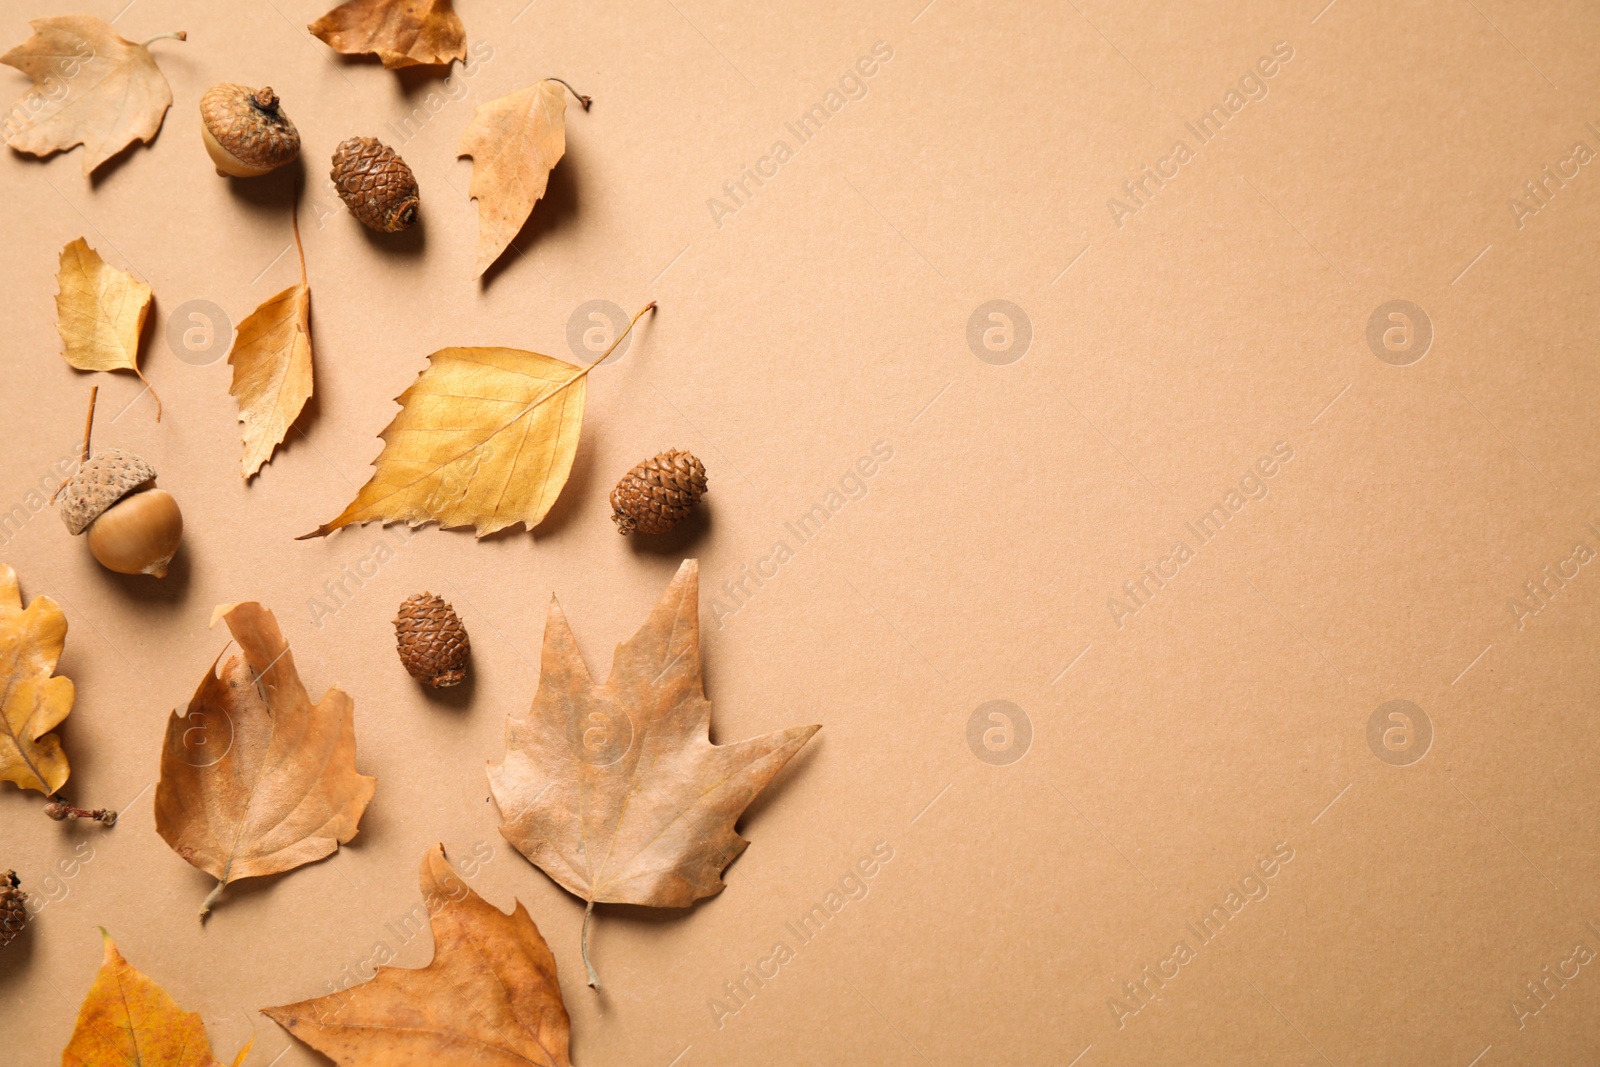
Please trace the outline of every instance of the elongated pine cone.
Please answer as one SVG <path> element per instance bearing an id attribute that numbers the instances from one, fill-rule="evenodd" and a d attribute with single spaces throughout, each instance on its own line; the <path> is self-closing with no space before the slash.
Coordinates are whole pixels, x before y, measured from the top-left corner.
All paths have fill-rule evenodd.
<path id="1" fill-rule="evenodd" d="M 20 934 L 28 918 L 25 894 L 19 889 L 20 881 L 14 871 L 8 870 L 0 878 L 0 949 L 4 948 Z"/>
<path id="2" fill-rule="evenodd" d="M 372 137 L 352 137 L 341 143 L 333 155 L 331 177 L 341 198 L 353 215 L 370 228 L 383 232 L 399 232 L 415 224 L 419 205 L 419 189 L 412 171 L 397 153 Z"/>
<path id="3" fill-rule="evenodd" d="M 641 533 L 660 534 L 668 532 L 686 517 L 707 490 L 706 470 L 700 460 L 687 451 L 672 449 L 640 462 L 624 476 L 612 492 L 610 499 L 614 510 L 613 519 L 621 534 Z"/>
<path id="4" fill-rule="evenodd" d="M 443 688 L 460 684 L 465 678 L 470 655 L 470 642 L 463 624 L 450 605 L 440 597 L 424 592 L 410 597 L 401 604 L 395 622 L 398 655 L 409 674 L 430 687 Z"/>

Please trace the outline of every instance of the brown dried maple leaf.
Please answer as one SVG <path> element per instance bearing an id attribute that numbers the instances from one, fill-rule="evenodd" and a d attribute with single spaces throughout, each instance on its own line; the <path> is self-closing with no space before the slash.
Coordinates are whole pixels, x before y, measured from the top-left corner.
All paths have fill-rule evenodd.
<path id="1" fill-rule="evenodd" d="M 4 127 L 6 143 L 18 151 L 43 157 L 83 144 L 85 177 L 136 139 L 147 143 L 154 139 L 172 102 L 171 88 L 150 54 L 149 44 L 162 39 L 186 40 L 184 32 L 158 35 L 138 45 L 121 37 L 105 21 L 86 14 L 31 20 L 34 36 L 1 56 L 0 61 L 29 75 L 36 84 L 10 108 Z"/>
<path id="2" fill-rule="evenodd" d="M 309 31 L 338 52 L 345 54 L 377 54 L 386 68 L 392 69 L 420 65 L 447 65 L 453 60 L 466 60 L 466 43 L 464 27 L 450 0 L 349 0 L 310 24 Z"/>
<path id="3" fill-rule="evenodd" d="M 717 746 L 709 740 L 710 706 L 703 689 L 699 646 L 697 561 L 686 559 L 643 627 L 616 650 L 611 675 L 603 686 L 593 683 L 561 608 L 552 597 L 545 631 L 539 687 L 530 714 L 508 720 L 506 756 L 489 770 L 490 787 L 503 816 L 502 835 L 560 885 L 589 904 L 608 902 L 681 908 L 723 889 L 722 872 L 749 844 L 733 828 L 744 809 L 821 726 L 794 727 L 738 743 Z M 584 956 L 591 986 L 599 981 L 588 961 L 586 912 Z"/>
<path id="4" fill-rule="evenodd" d="M 182 716 L 174 712 L 167 725 L 154 804 L 157 833 L 187 862 L 219 879 L 200 909 L 202 921 L 225 886 L 238 879 L 279 873 L 328 856 L 353 838 L 375 787 L 375 779 L 356 772 L 352 699 L 334 687 L 314 706 L 295 668 L 294 659 L 271 612 L 256 602 L 218 606 L 212 620 L 223 619 L 243 653 L 208 671 Z"/>
<path id="5" fill-rule="evenodd" d="M 434 957 L 426 967 L 415 969 L 380 967 L 370 981 L 327 996 L 261 1011 L 296 1037 L 341 1065 L 473 1063 L 482 1067 L 570 1067 L 568 1056 L 570 1025 L 560 990 L 554 957 L 520 901 L 509 915 L 483 900 L 452 869 L 439 845 L 424 856 L 419 879 L 434 938 Z"/>

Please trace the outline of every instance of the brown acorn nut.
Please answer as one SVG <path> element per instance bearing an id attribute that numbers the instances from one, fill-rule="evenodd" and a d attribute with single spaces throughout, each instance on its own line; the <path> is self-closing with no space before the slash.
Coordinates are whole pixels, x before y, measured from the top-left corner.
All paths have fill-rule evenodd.
<path id="1" fill-rule="evenodd" d="M 613 519 L 620 533 L 624 535 L 633 533 L 660 534 L 668 532 L 687 516 L 707 490 L 706 470 L 700 460 L 687 451 L 671 449 L 639 463 L 624 476 L 612 492 L 610 499 L 614 510 Z"/>
<path id="2" fill-rule="evenodd" d="M 28 919 L 25 894 L 20 890 L 20 880 L 13 870 L 6 870 L 0 877 L 0 950 L 10 944 L 22 931 Z"/>
<path id="3" fill-rule="evenodd" d="M 254 90 L 239 84 L 221 83 L 204 93 L 200 104 L 203 142 L 220 175 L 239 177 L 261 176 L 296 159 L 300 150 L 300 137 L 294 124 L 281 109 L 281 102 L 270 87 Z"/>
<path id="4" fill-rule="evenodd" d="M 449 603 L 430 593 L 425 592 L 408 597 L 401 605 L 395 621 L 398 654 L 408 673 L 429 687 L 444 688 L 460 684 L 465 678 L 470 656 L 470 642 L 465 628 Z"/>
<path id="5" fill-rule="evenodd" d="M 416 221 L 419 207 L 419 188 L 412 171 L 398 154 L 375 138 L 353 137 L 341 143 L 334 153 L 330 176 L 341 198 L 353 215 L 365 225 L 380 232 L 398 232 L 410 228 Z"/>
<path id="6" fill-rule="evenodd" d="M 90 551 L 104 567 L 119 573 L 164 577 L 181 541 L 183 519 L 175 499 L 164 490 L 155 488 L 156 471 L 140 457 L 119 449 L 107 449 L 91 456 L 89 446 L 97 388 L 91 392 L 89 418 L 80 465 L 74 474 L 58 491 L 60 516 L 74 537 L 87 531 Z"/>

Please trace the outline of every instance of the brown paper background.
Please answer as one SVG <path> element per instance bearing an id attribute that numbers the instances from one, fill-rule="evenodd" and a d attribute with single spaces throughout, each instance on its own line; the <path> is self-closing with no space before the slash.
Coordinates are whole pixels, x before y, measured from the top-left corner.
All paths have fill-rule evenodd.
<path id="1" fill-rule="evenodd" d="M 1581 141 L 1600 151 L 1600 15 L 1579 0 L 1280 3 L 576 3 L 461 1 L 470 40 L 493 51 L 449 82 L 339 59 L 300 29 L 323 10 L 311 1 L 10 3 L 0 39 L 21 42 L 27 17 L 90 10 L 135 39 L 182 28 L 190 40 L 154 47 L 177 100 L 159 136 L 85 181 L 78 153 L 0 163 L 5 311 L 0 498 L 12 513 L 0 556 L 68 614 L 70 796 L 125 811 L 113 831 L 49 823 L 36 796 L 0 789 L 0 856 L 45 903 L 26 938 L 0 956 L 0 1020 L 8 1064 L 54 1064 L 100 958 L 96 924 L 204 1022 L 224 1059 L 254 1032 L 251 1065 L 323 1063 L 254 1010 L 317 995 L 387 942 L 405 967 L 431 958 L 427 936 L 401 943 L 385 925 L 413 907 L 424 848 L 493 849 L 471 884 L 500 908 L 524 900 L 558 956 L 579 1064 L 1572 1064 L 1600 1057 L 1600 961 L 1536 1002 L 1522 983 L 1600 945 L 1595 651 L 1600 561 L 1588 564 L 1521 625 L 1508 602 L 1582 543 L 1600 551 L 1595 285 L 1600 162 L 1587 164 L 1520 226 L 1508 202 Z M 544 604 L 558 594 L 594 671 L 638 624 L 685 554 L 702 560 L 704 654 L 718 740 L 819 720 L 826 727 L 740 825 L 754 844 L 729 870 L 727 891 L 683 915 L 601 908 L 593 944 L 606 995 L 584 988 L 577 949 L 582 907 L 500 840 L 482 769 L 535 689 Z M 253 597 L 276 610 L 311 692 L 339 684 L 355 697 L 360 767 L 379 783 L 357 840 L 330 860 L 232 891 L 202 931 L 193 912 L 210 885 L 154 834 L 150 801 L 163 727 L 225 643 L 207 624 L 213 604 Z M 396 396 L 443 345 L 522 345 L 569 358 L 567 322 L 590 299 L 632 308 L 661 301 L 620 362 L 596 371 L 577 467 L 550 519 L 531 536 L 356 528 L 316 542 L 291 540 L 336 514 L 368 474 Z M 189 301 L 210 301 L 235 322 L 295 278 L 286 208 L 292 176 L 235 184 L 214 176 L 197 134 L 199 94 L 219 79 L 273 85 L 304 135 L 303 225 L 313 296 L 317 399 L 262 477 L 245 486 L 227 366 L 168 346 L 169 321 Z M 98 443 L 138 450 L 182 503 L 188 525 L 178 568 L 164 583 L 108 575 L 27 495 L 76 444 L 90 380 L 102 385 Z M 557 74 L 597 99 L 592 113 L 569 109 L 568 151 L 531 223 L 485 287 L 473 278 L 477 215 L 454 147 L 476 104 Z M 80 376 L 61 363 L 52 305 L 57 250 L 79 235 L 158 294 L 143 365 L 167 406 L 162 424 L 130 375 Z M 705 520 L 658 543 L 621 540 L 609 524 L 608 487 L 636 460 L 670 445 L 694 449 L 712 472 Z M 322 183 L 332 146 L 353 133 L 397 143 L 424 189 L 421 232 L 394 240 L 363 232 Z M 389 621 L 400 599 L 424 588 L 452 599 L 473 634 L 475 682 L 463 695 L 424 695 L 395 662 Z M 1119 228 L 1107 204 L 1281 41 L 1294 52 L 1253 100 Z M 1367 345 L 1368 317 L 1392 299 L 1423 308 L 1434 338 L 1420 361 L 1391 366 Z M 968 347 L 968 318 L 994 298 L 1020 306 L 1033 334 L 1019 361 L 993 366 Z M 803 147 L 786 128 L 879 41 L 893 56 Z M 1185 530 L 1281 442 L 1294 457 L 1204 546 Z M 882 842 L 894 856 L 806 945 L 784 930 Z M 1020 706 L 1033 734 L 987 763 L 968 744 L 969 719 L 991 699 Z M 1413 701 L 1434 734 L 1426 754 L 1370 747 L 1367 722 L 1389 700 Z M 880 441 L 894 456 L 805 544 L 788 531 Z M 1294 853 L 1208 944 L 1186 931 L 1277 846 Z M 1193 556 L 1119 629 L 1106 603 L 1183 539 Z M 781 139 L 796 151 L 718 226 L 707 203 Z M 712 1003 L 781 940 L 795 956 L 718 1027 Z M 1123 991 L 1182 939 L 1195 955 L 1145 1008 Z M 784 540 L 793 556 L 738 600 L 725 590 Z M 389 126 L 415 107 L 430 116 L 405 140 Z"/>

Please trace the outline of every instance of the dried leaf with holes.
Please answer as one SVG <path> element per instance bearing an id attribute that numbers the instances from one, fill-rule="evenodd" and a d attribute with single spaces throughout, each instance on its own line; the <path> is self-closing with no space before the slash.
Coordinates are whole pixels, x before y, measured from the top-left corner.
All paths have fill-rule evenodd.
<path id="1" fill-rule="evenodd" d="M 530 530 L 544 519 L 567 480 L 580 438 L 585 401 L 585 378 L 629 333 L 625 329 L 606 352 L 584 369 L 543 354 L 509 348 L 446 348 L 431 354 L 429 366 L 398 399 L 402 409 L 381 435 L 385 441 L 376 472 L 339 516 L 300 539 L 321 536 L 354 523 L 406 521 L 412 527 L 432 520 L 445 528 L 473 525 L 479 538 L 521 522 Z M 652 302 L 635 314 L 628 328 L 654 306 Z"/>
<path id="2" fill-rule="evenodd" d="M 199 1013 L 183 1010 L 161 986 L 132 966 L 119 952 L 109 934 L 101 927 L 104 951 L 102 964 L 80 1008 L 76 1026 L 61 1059 L 62 1067 L 219 1067 Z M 238 1052 L 232 1067 L 242 1064 L 253 1043 L 253 1038 Z"/>
<path id="3" fill-rule="evenodd" d="M 58 331 L 64 343 L 63 357 L 74 368 L 85 371 L 131 370 L 149 389 L 150 385 L 138 367 L 141 334 L 154 295 L 150 286 L 109 265 L 80 237 L 67 244 L 60 254 L 57 297 Z M 157 406 L 157 422 L 161 415 L 161 402 L 151 387 Z"/>
<path id="4" fill-rule="evenodd" d="M 434 938 L 434 959 L 423 968 L 378 967 L 372 980 L 320 998 L 261 1010 L 295 1037 L 345 1067 L 395 1065 L 472 1063 L 476 1067 L 568 1067 L 570 1023 L 560 991 L 555 959 L 524 906 L 519 901 L 509 915 L 481 899 L 447 862 L 442 846 L 435 846 L 424 856 L 420 873 L 421 890 Z"/>
<path id="5" fill-rule="evenodd" d="M 551 78 L 478 107 L 459 144 L 457 156 L 475 159 L 468 196 L 478 201 L 480 232 L 477 272 L 480 276 L 507 249 L 546 190 L 549 174 L 564 153 L 566 92 L 572 89 L 563 80 Z M 592 99 L 572 91 L 586 111 Z"/>
<path id="6" fill-rule="evenodd" d="M 171 88 L 148 49 L 153 42 L 165 39 L 186 40 L 184 32 L 161 34 L 138 45 L 121 37 L 103 19 L 77 15 L 31 20 L 34 36 L 1 56 L 0 61 L 21 71 L 36 83 L 10 109 L 4 126 L 6 143 L 21 152 L 43 157 L 84 145 L 83 169 L 86 177 L 136 139 L 148 143 L 155 137 L 172 102 Z"/>
<path id="7" fill-rule="evenodd" d="M 447 65 L 452 61 L 466 59 L 466 41 L 464 27 L 450 0 L 350 0 L 321 17 L 309 27 L 310 32 L 338 52 L 345 54 L 376 54 L 389 69 L 421 65 Z"/>
<path id="8" fill-rule="evenodd" d="M 818 725 L 794 727 L 738 743 L 717 746 L 709 740 L 710 706 L 703 692 L 699 643 L 697 561 L 686 560 L 639 632 L 617 648 L 610 677 L 602 686 L 592 680 L 562 610 L 552 597 L 545 630 L 539 687 L 530 714 L 508 720 L 506 756 L 488 769 L 491 790 L 503 816 L 501 834 L 562 887 L 588 903 L 583 932 L 583 953 L 591 987 L 599 984 L 587 950 L 589 916 L 595 903 L 611 902 L 660 907 L 685 907 L 724 888 L 720 873 L 749 845 L 733 828 L 745 809 L 818 729 Z"/>
<path id="9" fill-rule="evenodd" d="M 218 606 L 211 621 L 224 620 L 241 652 L 217 670 L 221 655 L 207 672 L 182 716 L 174 712 L 168 721 L 154 806 L 157 833 L 186 861 L 219 880 L 199 910 L 202 921 L 225 886 L 240 879 L 281 873 L 330 855 L 354 837 L 376 781 L 356 771 L 352 699 L 334 687 L 314 706 L 296 670 L 294 659 L 271 612 L 255 602 Z"/>
<path id="10" fill-rule="evenodd" d="M 234 370 L 229 393 L 237 398 L 244 446 L 242 474 L 248 480 L 271 458 L 313 393 L 313 356 L 310 329 L 310 296 L 296 210 L 292 220 L 300 267 L 300 282 L 266 300 L 239 325 L 228 361 Z"/>
<path id="11" fill-rule="evenodd" d="M 69 715 L 76 695 L 73 681 L 53 674 L 63 650 L 68 621 L 56 602 L 47 596 L 36 596 L 24 611 L 17 574 L 11 567 L 0 563 L 0 779 L 52 796 L 68 780 L 69 764 L 58 738 L 51 731 Z"/>

